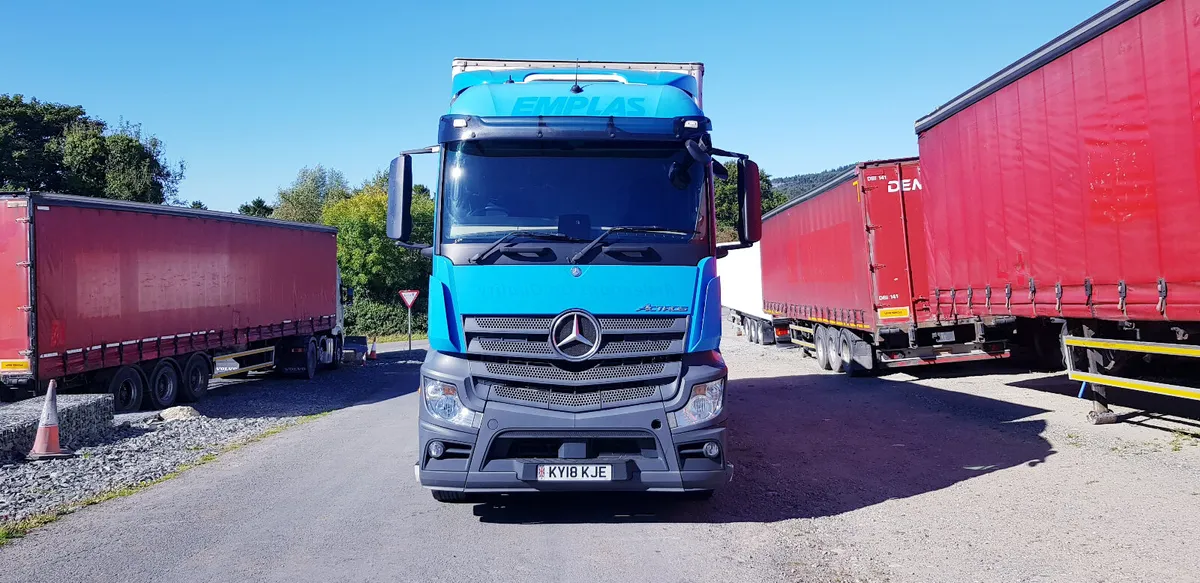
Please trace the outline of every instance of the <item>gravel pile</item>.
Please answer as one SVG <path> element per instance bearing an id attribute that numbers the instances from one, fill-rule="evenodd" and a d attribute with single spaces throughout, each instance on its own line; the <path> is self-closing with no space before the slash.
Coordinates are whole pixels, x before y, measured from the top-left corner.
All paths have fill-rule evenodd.
<path id="1" fill-rule="evenodd" d="M 194 464 L 230 446 L 241 443 L 271 429 L 297 423 L 302 417 L 345 407 L 370 398 L 379 390 L 380 368 L 417 366 L 424 356 L 422 352 L 405 361 L 402 354 L 380 355 L 380 361 L 321 373 L 312 381 L 280 379 L 267 376 L 241 381 L 215 381 L 208 398 L 194 406 L 203 417 L 162 422 L 156 413 L 137 413 L 117 415 L 108 434 L 86 447 L 77 448 L 75 458 L 28 463 L 11 457 L 0 459 L 0 525 L 15 522 L 112 491 L 160 478 L 187 464 Z"/>

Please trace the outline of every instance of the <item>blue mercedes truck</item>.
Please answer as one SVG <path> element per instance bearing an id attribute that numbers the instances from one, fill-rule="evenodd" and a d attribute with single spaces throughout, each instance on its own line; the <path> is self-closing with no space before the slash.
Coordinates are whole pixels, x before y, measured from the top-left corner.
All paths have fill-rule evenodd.
<path id="1" fill-rule="evenodd" d="M 753 245 L 761 234 L 759 170 L 747 156 L 712 146 L 710 121 L 702 111 L 702 63 L 454 60 L 449 111 L 439 121 L 437 145 L 400 153 L 390 166 L 388 236 L 433 260 L 428 296 L 430 350 L 421 368 L 417 480 L 441 502 L 459 502 L 476 493 L 571 491 L 657 491 L 706 498 L 732 478 L 725 431 L 727 368 L 719 350 L 722 320 L 716 259 L 732 248 Z M 432 245 L 412 243 L 412 155 L 436 155 L 439 160 Z M 720 159 L 735 161 L 739 210 L 738 241 L 717 245 L 713 180 L 730 177 Z"/>

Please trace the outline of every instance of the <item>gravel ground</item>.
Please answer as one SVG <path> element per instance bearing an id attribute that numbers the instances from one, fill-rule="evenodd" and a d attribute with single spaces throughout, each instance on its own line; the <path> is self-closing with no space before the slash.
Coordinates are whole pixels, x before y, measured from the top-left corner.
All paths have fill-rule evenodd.
<path id="1" fill-rule="evenodd" d="M 0 459 L 0 526 L 95 497 L 100 494 L 160 478 L 183 466 L 199 462 L 272 429 L 297 423 L 303 417 L 352 405 L 375 388 L 372 383 L 376 378 L 362 367 L 346 366 L 336 371 L 323 371 L 311 382 L 261 375 L 238 381 L 214 381 L 210 395 L 202 403 L 192 404 L 204 417 L 163 422 L 157 420 L 157 412 L 142 412 L 117 415 L 110 435 L 98 443 L 77 449 L 75 458 L 31 463 Z M 392 362 L 404 359 L 405 353 L 394 353 L 384 356 Z"/>
<path id="2" fill-rule="evenodd" d="M 928 367 L 871 378 L 852 379 L 821 370 L 798 350 L 750 345 L 742 338 L 726 337 L 721 348 L 737 381 L 730 388 L 732 458 L 741 461 L 735 483 L 714 500 L 713 520 L 759 523 L 771 532 L 762 550 L 778 568 L 780 580 L 825 581 L 1196 581 L 1200 559 L 1190 546 L 1200 533 L 1200 427 L 1193 408 L 1178 401 L 1154 402 L 1159 409 L 1187 413 L 1189 417 L 1142 413 L 1118 407 L 1126 423 L 1092 427 L 1084 418 L 1091 404 L 1076 397 L 1079 386 L 1060 375 L 1030 372 L 1011 365 Z M 1147 401 L 1137 395 L 1124 395 L 1127 402 Z"/>

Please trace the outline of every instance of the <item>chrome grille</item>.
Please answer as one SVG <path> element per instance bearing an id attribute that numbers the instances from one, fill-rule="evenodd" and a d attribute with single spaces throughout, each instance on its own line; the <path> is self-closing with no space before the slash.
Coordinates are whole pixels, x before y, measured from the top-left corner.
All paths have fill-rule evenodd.
<path id="1" fill-rule="evenodd" d="M 554 317 L 530 316 L 515 316 L 509 317 L 491 316 L 467 317 L 468 328 L 473 327 L 483 331 L 496 330 L 511 330 L 532 331 L 549 333 L 549 329 Z M 676 329 L 682 321 L 686 320 L 686 316 L 651 316 L 647 317 L 598 317 L 602 330 L 632 330 L 640 332 L 669 331 Z"/>
<path id="2" fill-rule="evenodd" d="M 554 355 L 547 340 L 504 339 L 500 338 L 480 338 L 478 342 L 479 353 L 538 355 Z M 653 355 L 668 352 L 672 346 L 672 340 L 618 340 L 614 341 L 605 341 L 597 354 L 601 355 Z"/>
<path id="3" fill-rule="evenodd" d="M 605 366 L 597 366 L 578 372 L 567 370 L 548 364 L 524 364 L 497 362 L 487 362 L 484 367 L 489 374 L 532 379 L 567 381 L 589 381 L 614 380 L 650 376 L 662 374 L 665 369 L 665 364 L 661 362 L 654 362 Z"/>
<path id="4" fill-rule="evenodd" d="M 584 392 L 571 392 L 502 385 L 492 385 L 492 393 L 500 398 L 565 407 L 579 407 L 614 404 L 637 400 L 647 399 L 657 394 L 657 387 L 647 386 Z"/>

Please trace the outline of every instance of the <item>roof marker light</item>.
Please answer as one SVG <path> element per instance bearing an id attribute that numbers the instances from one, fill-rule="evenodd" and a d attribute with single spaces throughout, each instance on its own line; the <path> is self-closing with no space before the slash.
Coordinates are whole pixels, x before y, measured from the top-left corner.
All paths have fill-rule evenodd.
<path id="1" fill-rule="evenodd" d="M 452 125 L 456 128 L 465 128 L 467 125 L 467 120 L 464 118 L 458 118 L 453 120 Z"/>

